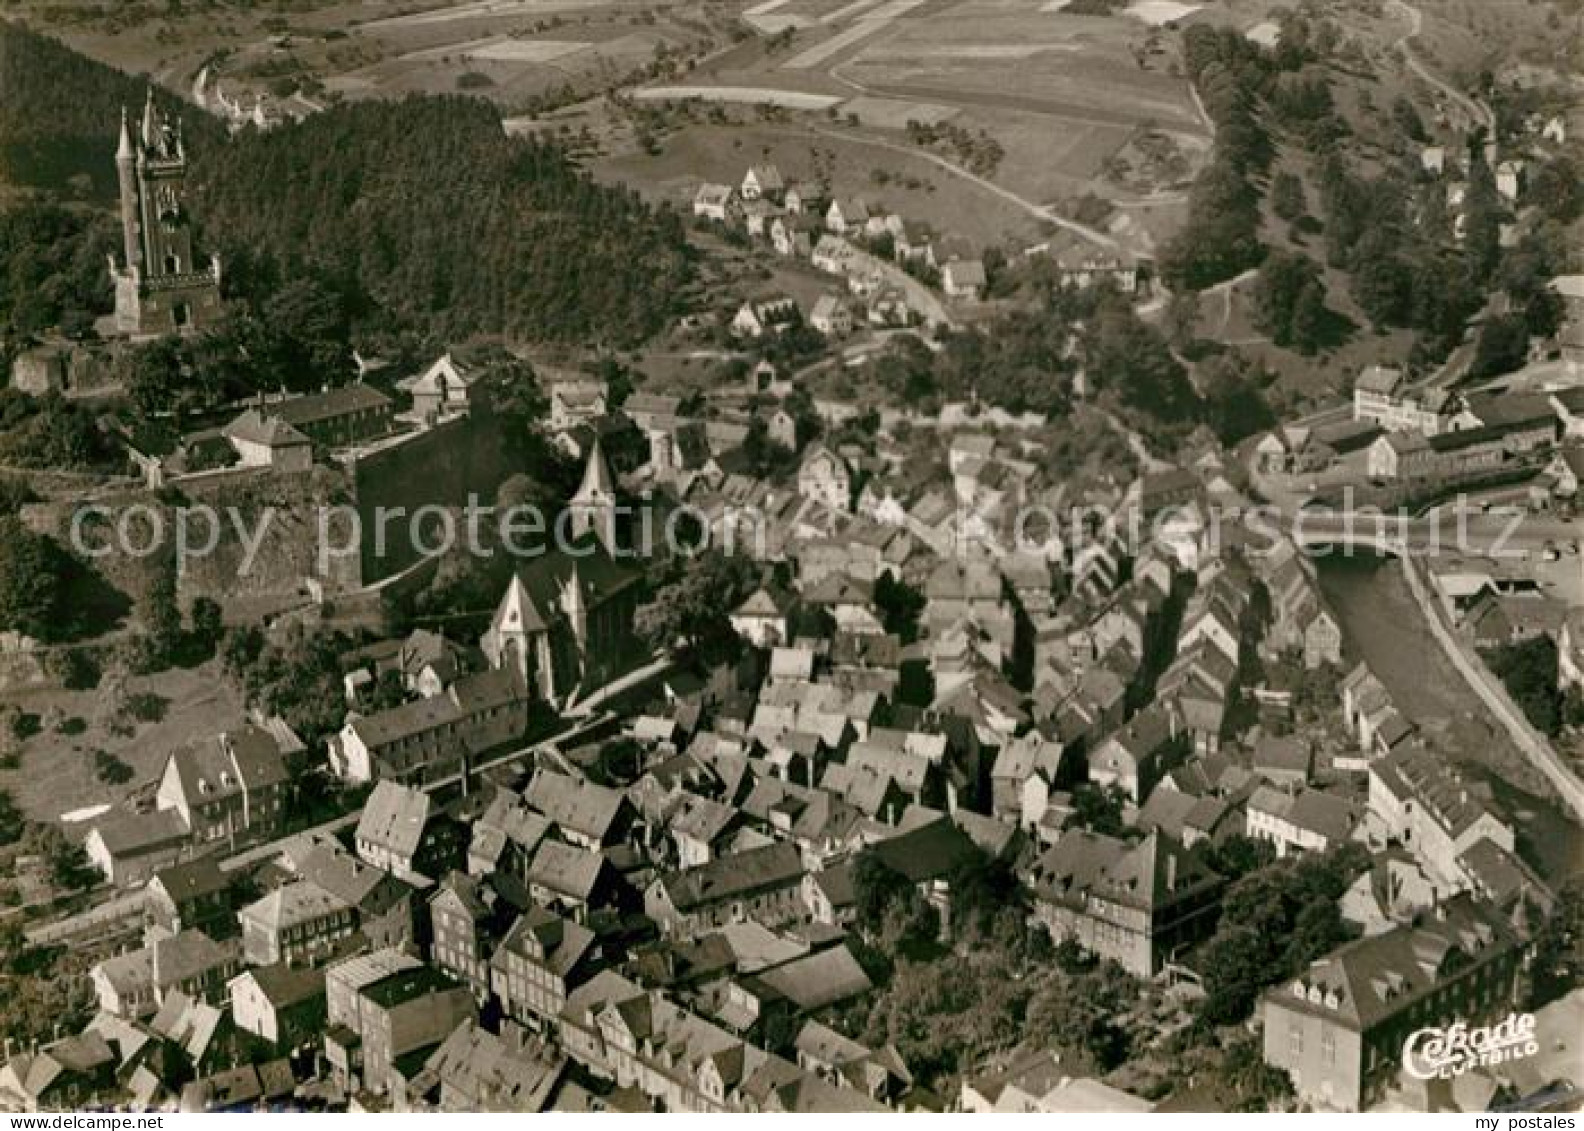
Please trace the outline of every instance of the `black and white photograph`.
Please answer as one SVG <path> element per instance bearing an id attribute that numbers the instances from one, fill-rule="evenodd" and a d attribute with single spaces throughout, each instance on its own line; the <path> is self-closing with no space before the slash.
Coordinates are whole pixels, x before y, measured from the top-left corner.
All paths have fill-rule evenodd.
<path id="1" fill-rule="evenodd" d="M 0 1127 L 150 1131 L 228 1112 L 266 1117 L 722 1114 L 1054 1115 L 1123 1127 L 1157 1115 L 1433 1116 L 1464 1131 L 1577 1128 L 1584 1079 L 1584 0 L 0 0 Z"/>

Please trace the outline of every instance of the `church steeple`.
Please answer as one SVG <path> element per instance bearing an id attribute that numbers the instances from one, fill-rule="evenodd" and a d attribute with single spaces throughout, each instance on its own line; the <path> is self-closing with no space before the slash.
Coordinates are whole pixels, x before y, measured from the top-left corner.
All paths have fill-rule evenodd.
<path id="1" fill-rule="evenodd" d="M 117 163 L 131 163 L 134 158 L 134 152 L 131 141 L 127 108 L 123 105 L 121 109 L 121 116 L 118 146 L 116 156 Z"/>
<path id="2" fill-rule="evenodd" d="M 592 445 L 581 483 L 570 503 L 572 537 L 576 541 L 592 531 L 608 552 L 614 554 L 616 548 L 615 527 L 615 513 L 616 501 L 613 480 L 597 435 Z"/>
<path id="3" fill-rule="evenodd" d="M 156 106 L 151 86 L 147 88 L 145 106 L 143 112 L 140 132 L 142 144 L 145 149 L 154 149 L 159 137 L 159 112 Z"/>
<path id="4" fill-rule="evenodd" d="M 581 576 L 578 562 L 574 559 L 571 569 L 562 587 L 561 596 L 562 610 L 570 625 L 574 636 L 580 649 L 586 649 L 588 640 L 588 605 L 584 582 Z"/>
<path id="5" fill-rule="evenodd" d="M 603 454 L 600 438 L 596 436 L 591 447 L 590 454 L 579 489 L 573 501 L 587 498 L 614 497 L 613 483 L 608 464 Z"/>
<path id="6" fill-rule="evenodd" d="M 116 159 L 120 211 L 123 233 L 123 258 L 129 271 L 140 270 L 142 261 L 139 228 L 139 201 L 135 162 L 136 154 L 132 142 L 127 110 L 122 106 L 120 130 Z"/>

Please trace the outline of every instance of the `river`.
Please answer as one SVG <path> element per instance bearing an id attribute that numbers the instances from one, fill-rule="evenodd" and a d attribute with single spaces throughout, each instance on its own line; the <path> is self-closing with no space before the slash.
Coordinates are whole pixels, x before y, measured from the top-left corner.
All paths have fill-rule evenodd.
<path id="1" fill-rule="evenodd" d="M 1347 666 L 1364 659 L 1392 695 L 1399 709 L 1417 726 L 1430 745 L 1485 782 L 1518 826 L 1520 853 L 1543 876 L 1558 877 L 1584 871 L 1584 830 L 1551 799 L 1544 779 L 1514 747 L 1502 729 L 1448 661 L 1425 624 L 1396 563 L 1371 554 L 1332 555 L 1316 560 L 1319 584 L 1342 624 Z"/>

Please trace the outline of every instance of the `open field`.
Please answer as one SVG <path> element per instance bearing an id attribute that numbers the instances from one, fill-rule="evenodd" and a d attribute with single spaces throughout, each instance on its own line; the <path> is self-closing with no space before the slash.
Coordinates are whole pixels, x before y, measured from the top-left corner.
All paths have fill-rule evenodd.
<path id="1" fill-rule="evenodd" d="M 743 21 L 761 33 L 771 35 L 789 28 L 795 29 L 842 22 L 881 2 L 881 0 L 768 0 L 747 9 L 742 14 Z"/>
<path id="2" fill-rule="evenodd" d="M 815 67 L 852 46 L 881 32 L 888 24 L 923 4 L 926 0 L 888 0 L 878 7 L 858 12 L 856 20 L 848 27 L 822 42 L 803 51 L 782 65 L 788 69 L 807 69 Z M 831 21 L 836 23 L 843 15 L 854 11 L 850 8 L 834 14 Z"/>
<path id="3" fill-rule="evenodd" d="M 1552 5 L 1476 0 L 1412 0 L 1422 14 L 1422 25 L 1414 45 L 1418 56 L 1457 86 L 1497 59 L 1521 58 L 1532 63 L 1546 63 L 1577 74 L 1580 25 L 1577 12 L 1570 19 L 1552 15 Z"/>
<path id="4" fill-rule="evenodd" d="M 164 717 L 155 724 L 140 723 L 132 736 L 110 734 L 104 693 L 97 691 L 56 691 L 9 694 L 5 700 L 42 717 L 45 729 L 23 745 L 20 770 L 0 772 L 0 787 L 9 791 L 26 814 L 36 820 L 54 820 L 71 811 L 119 801 L 158 774 L 168 753 L 183 741 L 243 724 L 243 704 L 219 671 L 216 660 L 190 670 L 175 669 L 149 677 L 135 677 L 127 681 L 127 693 L 151 692 L 169 700 Z M 131 765 L 135 775 L 124 785 L 110 786 L 98 781 L 94 766 L 94 750 L 104 750 Z M 75 718 L 88 724 L 82 733 L 68 736 L 55 729 L 62 720 Z"/>
<path id="5" fill-rule="evenodd" d="M 844 114 L 857 115 L 862 124 L 883 129 L 903 129 L 911 122 L 933 125 L 952 119 L 960 113 L 957 108 L 945 105 L 862 96 L 842 103 Z"/>
<path id="6" fill-rule="evenodd" d="M 417 92 L 447 93 L 458 89 L 458 77 L 465 72 L 486 77 L 487 83 L 472 77 L 469 89 L 510 107 L 523 104 L 535 96 L 568 88 L 596 90 L 628 78 L 663 53 L 702 50 L 709 44 L 698 27 L 647 16 L 634 7 L 616 1 L 561 10 L 550 4 L 534 10 L 530 22 L 517 9 L 511 18 L 499 11 L 479 10 L 464 20 L 414 22 L 397 20 L 372 21 L 354 28 L 355 66 L 333 70 L 324 81 L 327 88 L 353 98 Z"/>
<path id="7" fill-rule="evenodd" d="M 1029 111 L 1004 110 L 996 112 L 973 106 L 953 119 L 953 124 L 975 131 L 983 130 L 1003 147 L 1004 155 L 992 179 L 1015 192 L 1045 203 L 1054 203 L 1081 195 L 1094 181 L 1104 161 L 1127 142 L 1131 131 L 1127 127 L 1093 123 L 1071 122 L 1056 130 L 1047 115 Z"/>
<path id="8" fill-rule="evenodd" d="M 133 73 L 144 73 L 184 96 L 205 63 L 230 94 L 279 93 L 295 82 L 321 101 L 467 90 L 517 110 L 549 92 L 594 93 L 633 78 L 662 54 L 682 58 L 716 49 L 728 42 L 728 15 L 700 0 L 655 7 L 636 0 L 483 0 L 453 5 L 407 0 L 349 0 L 298 13 L 232 8 L 186 12 L 171 18 L 150 18 L 133 27 L 111 30 L 86 20 L 69 23 L 30 20 L 85 53 Z"/>
<path id="9" fill-rule="evenodd" d="M 870 196 L 976 243 L 1033 243 L 1050 232 L 1032 213 L 1047 207 L 1059 214 L 1090 190 L 1110 196 L 1104 164 L 1146 127 L 1174 138 L 1195 168 L 1208 140 L 1183 79 L 1171 73 L 1174 39 L 1144 22 L 1159 6 L 1106 18 L 1043 10 L 1029 0 L 757 0 L 724 5 L 696 0 L 656 8 L 637 0 L 476 0 L 451 5 L 414 0 L 348 0 L 288 15 L 229 10 L 147 21 L 112 37 L 87 23 L 59 29 L 74 46 L 185 93 L 204 62 L 232 96 L 303 83 L 316 102 L 466 90 L 501 104 L 519 129 L 536 127 L 532 113 L 631 83 L 635 99 L 650 104 L 684 99 L 715 103 L 709 132 L 692 141 L 698 122 L 661 129 L 663 154 L 644 155 L 652 130 L 636 130 L 623 114 L 590 101 L 540 122 L 588 127 L 605 154 L 595 159 L 596 172 L 626 180 L 650 195 L 681 201 L 699 180 L 740 178 L 744 157 L 784 151 L 795 169 L 812 144 L 792 127 L 847 134 L 851 142 L 818 141 L 833 154 L 828 172 L 837 191 Z M 1158 201 L 1161 210 L 1126 215 L 1119 233 L 1133 249 L 1148 253 L 1174 202 Z M 715 130 L 721 110 L 732 121 L 772 118 L 797 140 L 764 142 Z M 914 148 L 903 135 L 911 121 L 947 130 L 917 163 L 875 142 Z M 999 158 L 973 167 L 997 190 L 953 175 L 931 160 L 966 166 L 987 139 L 999 147 Z M 664 59 L 684 64 L 649 82 L 642 76 Z M 1250 24 L 1270 7 L 1251 0 L 1224 0 L 1227 7 L 1250 5 Z M 745 28 L 791 36 L 733 42 Z M 896 167 L 883 192 L 871 173 Z"/>
<path id="10" fill-rule="evenodd" d="M 521 40 L 503 36 L 494 36 L 462 44 L 420 49 L 400 56 L 402 60 L 442 58 L 452 54 L 465 61 L 487 60 L 506 62 L 542 63 L 585 49 L 589 46 L 588 42 L 551 40 Z"/>
<path id="11" fill-rule="evenodd" d="M 634 94 L 637 101 L 668 101 L 694 99 L 702 101 L 735 104 L 772 106 L 795 110 L 820 111 L 839 105 L 843 99 L 835 96 L 760 87 L 716 86 L 663 86 L 641 89 Z"/>
<path id="12" fill-rule="evenodd" d="M 361 27 L 365 29 L 384 29 L 447 24 L 465 20 L 542 15 L 547 13 L 605 6 L 610 0 L 476 0 L 476 2 L 451 5 L 438 4 L 420 11 L 361 21 Z"/>
<path id="13" fill-rule="evenodd" d="M 1178 155 L 1169 178 L 1151 182 L 1143 161 L 1133 160 L 1131 190 L 1143 197 L 1115 219 L 1122 244 L 1147 255 L 1176 222 L 1182 191 L 1208 151 L 1209 135 L 1171 58 L 1170 42 L 1141 18 L 1088 16 L 1040 10 L 1021 0 L 962 0 L 954 3 L 863 0 L 833 7 L 817 0 L 767 0 L 747 12 L 752 25 L 774 17 L 792 30 L 790 41 L 761 41 L 726 52 L 694 68 L 685 87 L 659 83 L 636 94 L 642 100 L 686 97 L 824 114 L 806 125 L 852 138 L 836 148 L 829 170 L 838 193 L 876 194 L 866 181 L 873 166 L 893 162 L 912 144 L 902 135 L 913 122 L 952 131 L 921 152 L 962 167 L 970 159 L 965 147 L 994 142 L 1000 155 L 975 169 L 989 184 L 958 183 L 950 209 L 928 199 L 892 199 L 890 187 L 880 194 L 889 206 L 979 243 L 1031 243 L 1049 235 L 1048 226 L 1028 213 L 1044 206 L 1061 215 L 1084 194 L 1113 195 L 1105 176 L 1106 162 L 1145 134 L 1166 139 Z M 782 162 L 783 145 L 726 136 L 713 120 L 707 137 L 696 120 L 690 124 L 671 123 L 660 158 L 630 154 L 614 143 L 597 170 L 678 201 L 700 180 L 737 180 L 748 155 Z M 937 196 L 954 176 L 928 160 L 896 171 L 935 183 Z M 1007 190 L 1015 199 L 998 199 L 994 190 Z"/>

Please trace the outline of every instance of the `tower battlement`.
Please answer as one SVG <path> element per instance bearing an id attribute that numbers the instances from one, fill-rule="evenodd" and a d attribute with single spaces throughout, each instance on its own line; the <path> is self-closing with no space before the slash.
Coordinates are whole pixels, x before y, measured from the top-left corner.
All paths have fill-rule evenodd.
<path id="1" fill-rule="evenodd" d="M 111 260 L 110 269 L 116 292 L 115 320 L 118 331 L 134 337 L 191 332 L 217 320 L 220 314 L 220 264 L 213 257 L 197 255 L 185 202 L 187 157 L 180 119 L 173 122 L 160 111 L 150 89 L 138 128 L 134 132 L 124 107 L 116 156 L 123 241 L 121 261 Z"/>

